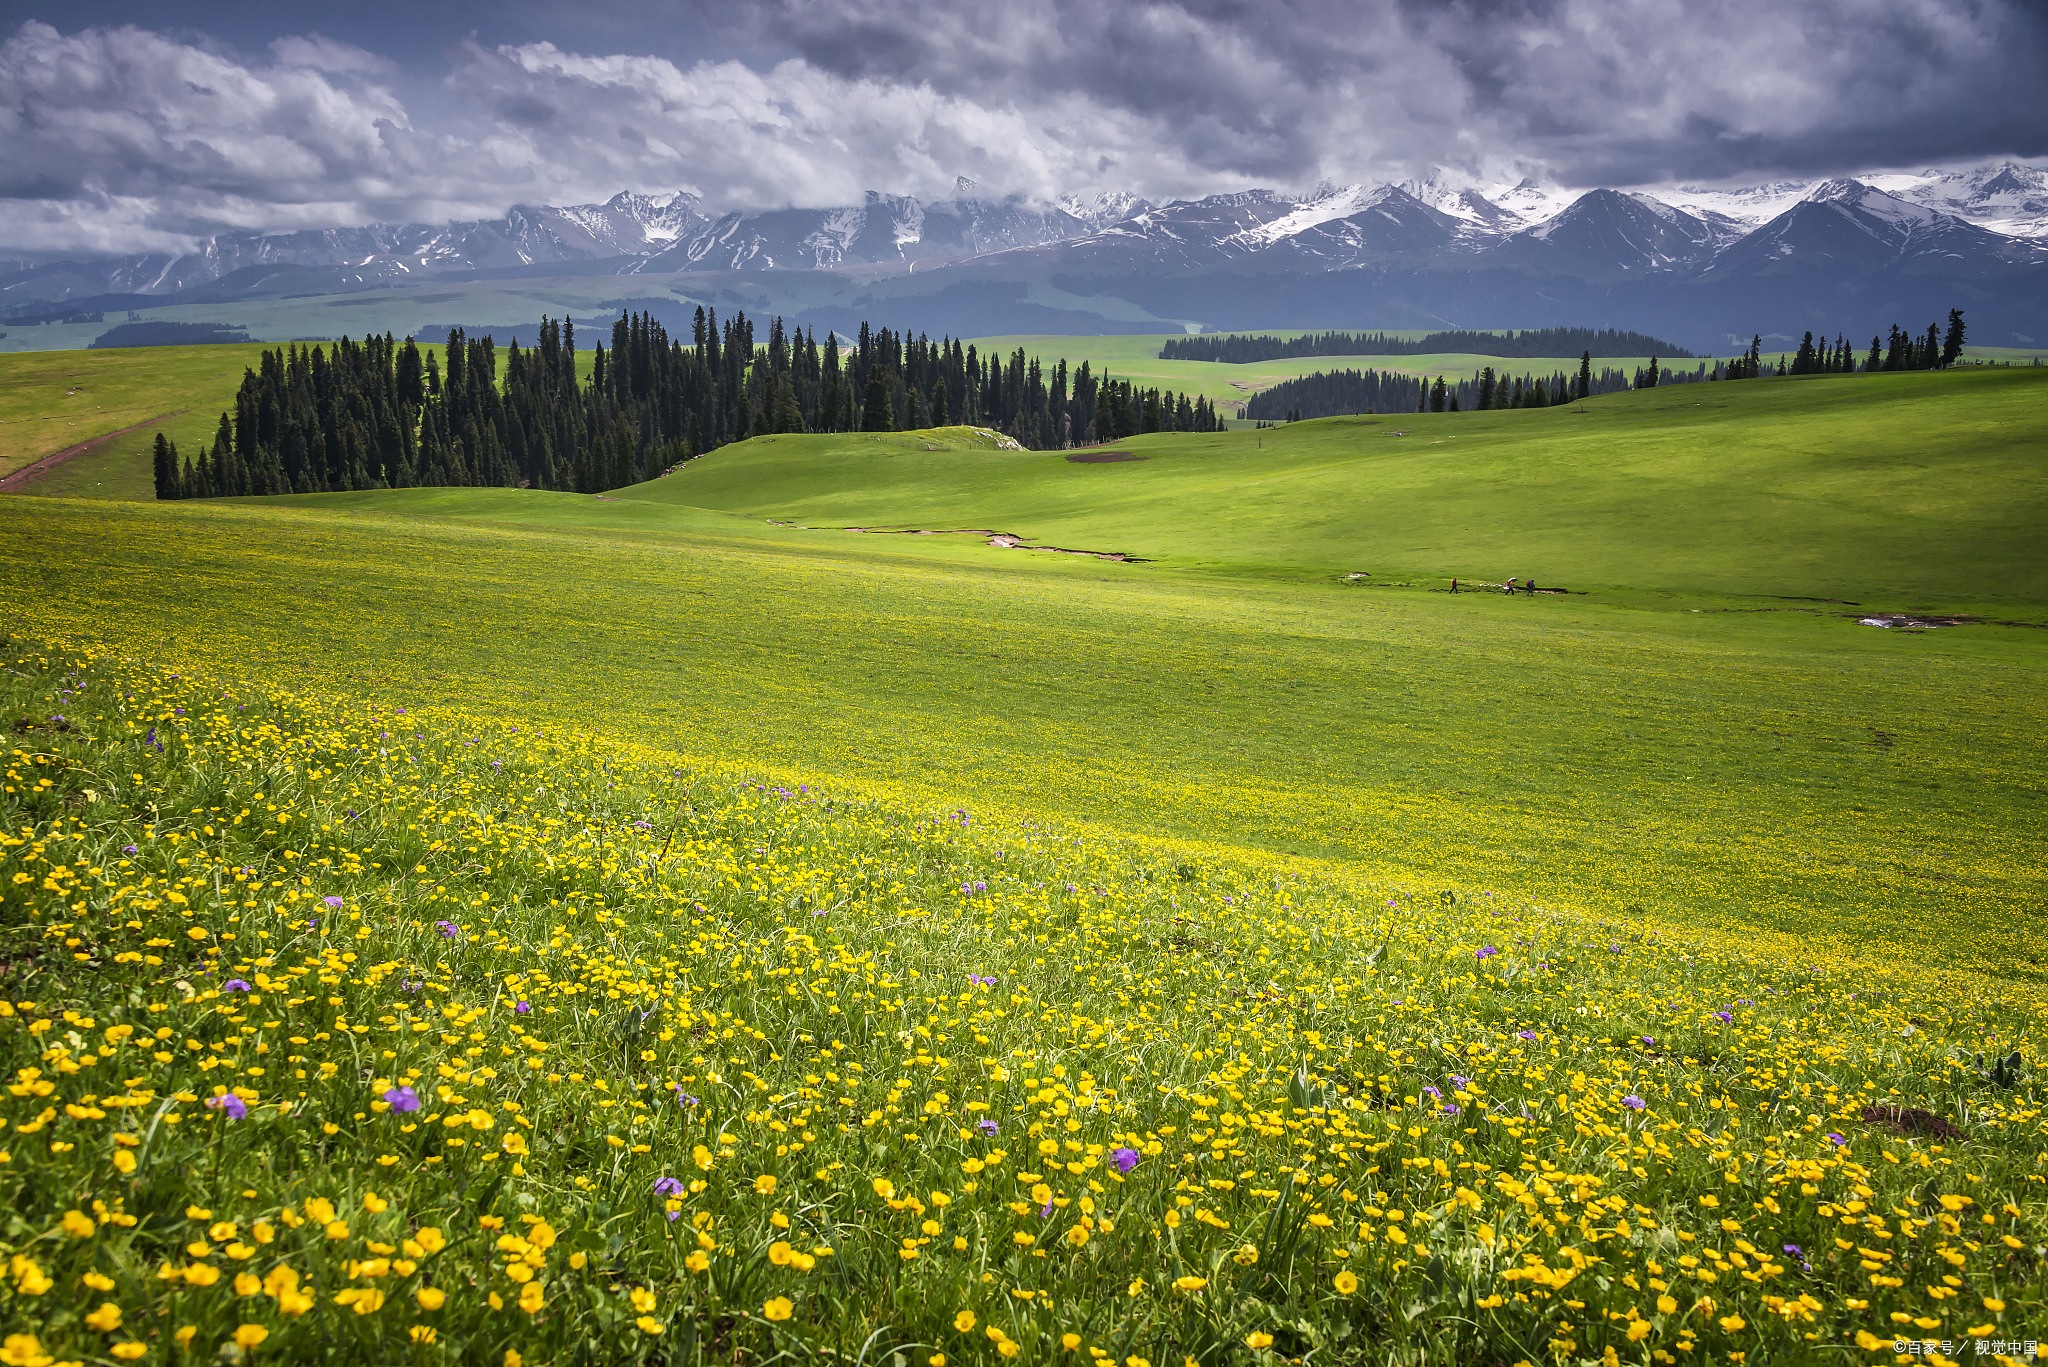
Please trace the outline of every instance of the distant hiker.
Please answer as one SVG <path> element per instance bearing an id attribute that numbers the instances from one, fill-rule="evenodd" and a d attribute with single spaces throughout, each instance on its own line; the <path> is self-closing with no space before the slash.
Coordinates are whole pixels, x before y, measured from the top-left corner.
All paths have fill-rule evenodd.
<path id="1" fill-rule="evenodd" d="M 1524 586 L 1525 591 L 1531 593 L 1538 591 L 1534 580 L 1530 579 Z"/>
<path id="2" fill-rule="evenodd" d="M 1459 583 L 1458 578 L 1454 577 L 1451 584 L 1450 592 L 1454 594 L 1459 593 Z"/>
<path id="3" fill-rule="evenodd" d="M 1504 586 L 1504 591 L 1509 595 L 1513 595 L 1516 591 L 1516 577 L 1510 577 L 1506 582 Z"/>

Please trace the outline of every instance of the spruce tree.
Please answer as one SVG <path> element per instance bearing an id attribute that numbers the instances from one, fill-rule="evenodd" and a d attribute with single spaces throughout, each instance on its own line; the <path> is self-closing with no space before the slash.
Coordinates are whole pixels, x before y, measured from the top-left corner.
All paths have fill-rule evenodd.
<path id="1" fill-rule="evenodd" d="M 1940 365 L 1944 368 L 1951 366 L 1959 359 L 1965 345 L 1965 335 L 1964 310 L 1952 307 L 1948 315 L 1948 328 L 1942 343 L 1940 355 Z"/>
<path id="2" fill-rule="evenodd" d="M 1583 399 L 1589 397 L 1591 392 L 1592 378 L 1590 350 L 1584 350 L 1582 354 L 1576 388 L 1576 398 Z"/>
<path id="3" fill-rule="evenodd" d="M 880 363 L 870 364 L 860 431 L 869 432 L 885 432 L 894 430 L 894 408 L 888 374 Z"/>
<path id="4" fill-rule="evenodd" d="M 155 435 L 153 459 L 155 492 L 156 499 L 167 501 L 177 498 L 175 456 L 166 437 L 161 431 Z"/>

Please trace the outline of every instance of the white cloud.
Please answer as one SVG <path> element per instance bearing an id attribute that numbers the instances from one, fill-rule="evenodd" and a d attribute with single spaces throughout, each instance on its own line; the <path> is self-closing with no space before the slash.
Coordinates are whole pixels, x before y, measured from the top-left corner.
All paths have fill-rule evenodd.
<path id="1" fill-rule="evenodd" d="M 543 43 L 492 50 L 468 46 L 449 82 L 468 105 L 492 115 L 496 129 L 481 140 L 493 160 L 552 177 L 560 192 L 595 199 L 622 187 L 649 190 L 688 188 L 725 207 L 821 206 L 855 201 L 868 189 L 924 195 L 947 193 L 958 176 L 1046 197 L 1095 180 L 1105 151 L 1112 152 L 1126 182 L 1185 185 L 1209 174 L 1187 162 L 1157 119 L 1066 95 L 1029 110 L 938 93 L 928 84 L 839 77 L 792 58 L 759 73 L 738 61 L 703 62 L 684 68 L 657 57 L 577 55 Z"/>
<path id="2" fill-rule="evenodd" d="M 745 61 L 584 54 L 549 43 L 456 43 L 437 84 L 422 88 L 384 56 L 313 34 L 282 38 L 254 57 L 133 27 L 60 31 L 31 21 L 0 45 L 0 240 L 13 247 L 171 249 L 219 228 L 287 229 L 498 216 L 514 202 L 585 203 L 619 191 L 690 189 L 718 208 L 843 204 L 870 190 L 933 196 L 964 174 L 992 187 L 1042 196 L 1122 189 L 1154 197 L 1419 175 L 1438 165 L 1491 179 L 1537 173 L 1574 186 L 1836 171 L 2048 149 L 2048 107 L 2038 100 L 2048 22 L 2017 0 L 1797 0 L 1722 22 L 1685 0 L 1522 0 L 1444 5 L 1434 0 L 1052 0 L 1029 6 L 960 5 L 956 0 L 763 0 L 748 5 L 672 0 L 665 22 L 685 31 L 718 29 Z"/>

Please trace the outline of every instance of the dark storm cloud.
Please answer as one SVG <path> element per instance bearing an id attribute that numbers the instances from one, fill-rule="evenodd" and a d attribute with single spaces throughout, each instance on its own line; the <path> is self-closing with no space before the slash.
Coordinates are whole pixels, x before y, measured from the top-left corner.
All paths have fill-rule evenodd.
<path id="1" fill-rule="evenodd" d="M 1727 8 L 1676 0 L 1530 0 L 1526 3 L 1438 3 L 1433 0 L 1263 0 L 1184 0 L 1171 4 L 1061 0 L 1021 7 L 960 5 L 933 0 L 857 0 L 828 7 L 778 0 L 725 20 L 763 50 L 786 45 L 823 70 L 910 79 L 1027 102 L 1050 91 L 1078 93 L 1165 121 L 1222 170 L 1280 179 L 1356 165 L 1361 149 L 1388 170 L 1500 160 L 1583 185 L 1835 170 L 2048 151 L 2048 8 L 2031 0 L 1820 0 Z M 1363 100 L 1375 117 L 1353 116 Z"/>
<path id="2" fill-rule="evenodd" d="M 700 0 L 408 7 L 372 0 L 331 14 L 341 39 L 279 30 L 291 15 L 277 6 L 75 0 L 53 24 L 23 22 L 0 42 L 0 233 L 17 245 L 152 245 L 217 226 L 277 227 L 501 212 L 510 202 L 600 199 L 619 189 L 693 189 L 720 206 L 845 203 L 866 189 L 941 194 L 958 175 L 1037 195 L 1126 189 L 1157 197 L 1262 185 L 1400 178 L 1441 166 L 1494 179 L 1530 175 L 1571 186 L 1803 175 L 2048 152 L 2048 9 L 2034 0 L 1816 0 L 1714 10 L 1691 0 L 1568 0 L 1448 4 L 1406 0 L 1045 0 L 1021 7 L 942 0 L 784 0 L 738 5 Z"/>

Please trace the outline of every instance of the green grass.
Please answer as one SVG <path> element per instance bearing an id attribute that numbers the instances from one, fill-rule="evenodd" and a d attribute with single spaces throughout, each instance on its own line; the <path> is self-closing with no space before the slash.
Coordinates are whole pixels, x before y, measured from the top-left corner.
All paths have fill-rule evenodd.
<path id="1" fill-rule="evenodd" d="M 1 571 L 42 621 L 172 649 L 185 640 L 329 680 L 370 677 L 420 700 L 458 695 L 512 715 L 561 707 L 610 733 L 700 756 L 735 755 L 791 773 L 853 777 L 943 801 L 969 794 L 1020 812 L 1366 863 L 1418 881 L 1453 875 L 1608 909 L 1855 934 L 1875 914 L 1911 930 L 1997 913 L 1964 938 L 1990 956 L 2013 910 L 2041 898 L 2041 632 L 2048 598 L 2034 532 L 2043 522 L 2043 373 L 2023 370 L 1697 387 L 1609 397 L 1567 410 L 1305 423 L 1262 433 L 1139 438 L 1146 461 L 1082 466 L 1053 453 L 995 452 L 961 432 L 763 439 L 715 452 L 677 475 L 603 499 L 517 490 L 423 490 L 135 509 L 10 501 Z M 849 526 L 1002 530 L 1058 547 L 1137 553 L 1144 565 L 986 546 L 980 538 L 811 530 Z M 1863 613 L 1969 611 L 1988 623 L 1914 634 L 1859 626 Z M 1448 581 L 1514 575 L 1571 587 L 1566 598 L 1445 593 Z"/>
<path id="2" fill-rule="evenodd" d="M 256 363 L 261 347 L 243 346 L 149 348 L 25 353 L 0 358 L 0 476 L 67 447 L 139 423 L 163 417 L 163 430 L 184 448 L 212 438 L 221 410 L 231 407 L 245 368 Z M 138 451 L 146 488 L 154 424 L 86 457 L 97 471 L 120 470 L 121 488 L 129 492 Z M 75 484 L 46 492 L 72 494 Z"/>
<path id="3" fill-rule="evenodd" d="M 1991 624 L 1909 634 L 1858 626 L 1858 612 L 1982 604 L 2001 621 L 2040 620 L 2044 593 L 2023 522 L 2038 502 L 2041 448 L 2025 439 L 2048 389 L 2024 372 L 1725 387 L 1707 419 L 1653 392 L 1567 411 L 1435 418 L 1402 442 L 1337 421 L 1213 439 L 1152 437 L 1153 462 L 1081 467 L 1047 454 L 925 450 L 920 439 L 775 438 L 717 452 L 684 474 L 606 499 L 510 490 L 425 490 L 150 509 L 11 502 L 0 575 L 35 594 L 34 620 L 288 671 L 523 715 L 560 714 L 654 745 L 1103 826 L 1359 862 L 1416 882 L 1455 877 L 1612 912 L 1861 936 L 1878 917 L 1898 935 L 1992 959 L 2043 892 L 2041 632 Z M 1071 545 L 1160 555 L 1140 565 L 990 547 L 973 537 L 871 535 L 770 525 L 825 513 L 869 525 L 994 527 Z M 1535 599 L 1363 585 L 1337 571 L 1470 575 L 1490 537 L 1492 566 L 1597 592 Z M 1468 550 L 1432 561 L 1420 519 L 1459 499 Z M 1955 442 L 1902 532 L 1896 493 L 1924 475 L 1929 433 Z M 1375 556 L 1368 540 L 1385 523 L 1418 550 Z M 1816 450 L 1831 423 L 1850 454 Z"/>
<path id="4" fill-rule="evenodd" d="M 1688 387 L 1553 409 L 1138 440 L 1145 462 L 1088 466 L 939 433 L 758 439 L 615 497 L 465 488 L 184 504 L 0 500 L 1 716 L 15 729 L 0 795 L 0 1129 L 1 1303 L 38 1353 L 85 1361 L 109 1350 L 237 1361 L 234 1334 L 278 1360 L 719 1363 L 772 1357 L 1064 1361 L 1064 1334 L 1117 1360 L 1262 1367 L 1278 1353 L 1340 1364 L 1553 1361 L 1869 1362 L 1900 1333 L 2009 1339 L 2043 1322 L 2040 1027 L 2048 943 L 2048 641 L 2039 547 L 2048 389 L 2040 371 Z M 1146 564 L 777 523 L 1017 531 L 1055 544 L 1152 554 Z M 1444 593 L 1448 576 L 1508 572 L 1569 581 L 1569 597 Z M 1916 633 L 1858 626 L 1856 613 L 1949 606 L 1992 620 Z M 286 1270 L 312 1295 L 235 1286 Z M 1903 1107 L 1956 1128 L 1906 1136 Z"/>
<path id="5" fill-rule="evenodd" d="M 620 497 L 836 527 L 992 528 L 1066 548 L 1126 552 L 1169 565 L 1323 577 L 1366 571 L 1377 581 L 1528 578 L 1581 590 L 1844 599 L 1903 609 L 1975 604 L 2048 605 L 2048 568 L 2036 551 L 2048 512 L 2048 474 L 2040 455 L 2048 426 L 2048 370 L 2017 370 L 1689 386 L 1612 396 L 1553 410 L 1334 419 L 1207 437 L 1160 434 L 1119 444 L 1145 461 L 1077 465 L 1057 453 L 1001 452 L 912 436 L 786 437 L 725 449 Z"/>

